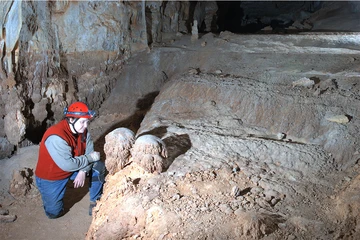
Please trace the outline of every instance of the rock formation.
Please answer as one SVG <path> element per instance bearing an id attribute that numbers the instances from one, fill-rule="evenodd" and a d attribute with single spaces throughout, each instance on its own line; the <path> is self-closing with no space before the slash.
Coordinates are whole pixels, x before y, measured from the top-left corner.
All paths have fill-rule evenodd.
<path id="1" fill-rule="evenodd" d="M 8 136 L 9 132 L 2 134 L 4 149 L 12 149 L 4 155 L 15 153 L 16 147 L 39 142 L 39 135 L 42 135 L 46 128 L 62 118 L 61 112 L 64 106 L 76 100 L 86 101 L 94 109 L 99 109 L 108 97 L 125 62 L 135 53 L 150 49 L 163 41 L 174 40 L 179 33 L 186 34 L 192 33 L 192 24 L 197 20 L 198 33 L 232 30 L 223 25 L 239 10 L 241 19 L 234 18 L 232 22 L 238 26 L 240 30 L 245 30 L 255 21 L 257 25 L 262 27 L 269 25 L 276 29 L 289 27 L 293 21 L 298 21 L 296 26 L 320 19 L 322 15 L 320 9 L 348 11 L 346 22 L 351 24 L 351 16 L 359 9 L 355 3 L 323 3 L 287 4 L 266 3 L 268 7 L 259 9 L 256 5 L 248 2 L 236 3 L 171 1 L 144 2 L 140 1 L 120 2 L 107 1 L 97 2 L 55 0 L 49 3 L 38 1 L 1 1 L 0 6 L 2 13 L 0 20 L 0 26 L 3 30 L 0 34 L 0 50 L 1 64 L 0 71 L 2 100 L 0 106 L 7 118 L 13 119 L 17 116 L 21 119 L 26 119 L 24 126 L 16 127 L 21 125 L 20 121 L 6 121 L 2 132 L 11 129 L 16 138 Z M 6 111 L 8 103 L 4 96 L 12 91 L 17 92 L 17 98 L 24 104 L 14 111 Z M 163 83 L 164 73 L 159 69 L 157 75 L 147 83 L 158 91 Z M 321 25 L 313 24 L 315 29 L 329 28 L 329 24 Z M 141 92 L 133 100 L 150 92 Z M 344 22 L 340 28 L 349 29 Z M 261 13 L 264 17 L 260 19 L 257 15 Z M 126 96 L 127 102 L 133 102 Z"/>
<path id="2" fill-rule="evenodd" d="M 15 64 L 17 64 L 17 62 L 18 58 L 12 55 L 14 50 L 15 46 L 18 42 L 20 31 L 22 27 L 22 8 L 21 3 L 23 2 L 19 0 L 15 0 L 11 6 L 10 10 L 7 14 L 5 26 L 5 36 L 6 60 L 5 67 L 6 65 L 6 70 L 8 77 L 13 74 L 13 59 L 15 59 Z"/>
<path id="3" fill-rule="evenodd" d="M 85 101 L 92 108 L 100 112 L 93 125 L 98 138 L 105 138 L 106 167 L 108 171 L 103 195 L 94 210 L 93 220 L 86 237 L 90 239 L 248 239 L 259 238 L 284 239 L 318 239 L 359 238 L 358 188 L 359 142 L 359 45 L 358 34 L 349 31 L 359 31 L 358 17 L 359 4 L 355 2 L 308 2 L 286 3 L 268 2 L 258 5 L 254 2 L 122 1 L 0 1 L 1 12 L 0 19 L 0 76 L 1 84 L 0 153 L 4 158 L 15 153 L 18 147 L 38 143 L 47 127 L 61 119 L 63 107 L 75 100 Z M 17 195 L 17 186 L 26 183 L 19 172 L 12 183 L 12 191 Z M 344 34 L 323 32 L 334 30 L 348 32 Z M 259 33 L 255 35 L 237 35 L 242 32 Z M 284 35 L 295 31 L 300 34 Z M 334 15 L 341 11 L 342 17 Z"/>
<path id="4" fill-rule="evenodd" d="M 126 164 L 128 164 L 130 160 L 131 154 L 131 150 L 133 146 L 135 139 L 135 134 L 130 130 L 126 128 L 117 128 L 105 136 L 105 140 L 104 151 L 106 155 L 105 165 L 110 175 L 114 174 L 124 168 Z"/>
<path id="5" fill-rule="evenodd" d="M 341 178 L 348 175 L 351 180 L 356 174 L 353 167 L 358 166 L 357 132 L 360 122 L 354 117 L 359 115 L 358 84 L 352 73 L 358 68 L 353 58 L 338 53 L 337 47 L 328 45 L 335 39 L 331 35 L 273 36 L 239 36 L 225 32 L 216 37 L 210 34 L 201 37 L 207 42 L 206 46 L 199 46 L 194 54 L 181 45 L 191 44 L 191 40 L 175 42 L 170 46 L 177 51 L 171 55 L 168 48 L 152 52 L 146 57 L 153 58 L 152 54 L 163 57 L 161 68 L 171 75 L 171 60 L 186 63 L 177 68 L 183 73 L 173 76 L 163 87 L 146 114 L 137 133 L 138 137 L 149 134 L 159 137 L 166 145 L 168 154 L 167 167 L 159 175 L 152 175 L 136 164 L 132 164 L 107 179 L 106 190 L 88 233 L 87 239 L 118 238 L 122 239 L 131 238 L 154 239 L 158 238 L 181 239 L 207 238 L 222 239 L 255 239 L 269 237 L 276 239 L 293 238 L 332 238 L 336 235 L 342 236 L 342 231 L 336 227 L 338 219 L 343 219 L 350 238 L 357 236 L 356 222 L 358 218 L 355 210 L 351 210 L 356 216 L 332 218 L 327 213 L 337 205 L 342 208 L 340 196 L 338 202 L 328 197 L 336 191 L 336 183 L 341 184 Z M 321 55 L 322 62 L 310 46 L 314 44 L 326 47 L 328 53 Z M 333 67 L 334 60 L 343 66 L 341 71 L 328 73 Z M 240 50 L 244 58 L 235 58 L 229 61 L 229 57 Z M 345 50 L 355 54 L 360 50 L 355 43 L 352 50 Z M 347 36 L 337 36 L 339 41 L 352 38 L 351 34 Z M 217 49 L 212 56 L 208 51 L 210 46 Z M 142 70 L 146 76 L 152 68 L 146 68 Z M 277 54 L 267 54 L 275 47 Z M 289 70 L 287 66 L 293 66 L 296 71 Z M 334 86 L 328 79 L 336 79 Z M 188 69 L 198 69 L 195 74 Z M 300 65 L 298 61 L 311 64 Z M 327 229 L 337 229 L 334 233 Z M 320 94 L 314 94 L 321 88 Z M 257 68 L 252 67 L 256 61 Z"/>
<path id="6" fill-rule="evenodd" d="M 147 134 L 148 135 L 143 135 L 138 137 L 135 142 L 133 148 L 131 152 L 132 156 L 132 160 L 137 163 L 142 167 L 148 172 L 152 173 L 154 172 L 161 173 L 167 164 L 166 163 L 166 159 L 168 156 L 166 146 L 164 142 L 159 138 L 155 136 Z"/>
<path id="7" fill-rule="evenodd" d="M 14 171 L 12 181 L 11 180 L 9 191 L 12 196 L 16 198 L 19 198 L 27 195 L 34 186 L 33 187 L 32 176 L 32 170 L 30 169 L 25 168 L 25 169 L 18 171 Z"/>

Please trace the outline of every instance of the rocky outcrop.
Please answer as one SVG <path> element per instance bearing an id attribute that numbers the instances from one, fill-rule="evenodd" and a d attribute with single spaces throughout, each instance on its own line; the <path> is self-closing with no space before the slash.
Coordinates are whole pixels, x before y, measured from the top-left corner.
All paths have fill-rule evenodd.
<path id="1" fill-rule="evenodd" d="M 217 37 L 209 34 L 195 41 L 181 39 L 165 48 L 156 50 L 145 57 L 151 59 L 155 56 L 162 60 L 160 65 L 148 65 L 140 71 L 136 69 L 137 77 L 162 68 L 172 80 L 166 82 L 146 114 L 136 135 L 141 136 L 151 134 L 161 139 L 166 145 L 168 155 L 166 168 L 158 175 L 149 174 L 136 164 L 130 164 L 107 179 L 104 195 L 100 201 L 87 237 L 89 239 L 118 238 L 133 238 L 152 239 L 156 238 L 191 239 L 196 237 L 224 239 L 256 239 L 266 237 L 278 239 L 295 238 L 331 238 L 342 232 L 336 228 L 336 222 L 326 213 L 335 206 L 328 196 L 334 193 L 343 169 L 351 169 L 358 161 L 357 145 L 359 140 L 357 136 L 359 107 L 357 64 L 355 58 L 359 51 L 358 43 L 348 41 L 354 35 L 338 36 L 331 35 L 273 36 L 268 35 L 248 36 L 237 36 L 225 31 Z M 173 62 L 186 62 L 177 67 L 178 75 L 172 70 Z M 111 104 L 118 102 L 113 94 Z M 356 222 L 357 216 L 349 220 L 352 224 Z M 277 54 L 268 54 L 275 49 Z M 337 229 L 334 233 L 327 229 Z"/>
<path id="2" fill-rule="evenodd" d="M 98 109 L 103 101 L 108 97 L 117 75 L 116 71 L 120 70 L 125 60 L 129 58 L 131 52 L 141 51 L 147 47 L 147 42 L 145 30 L 144 2 L 132 2 L 120 3 L 112 2 L 54 1 L 50 2 L 12 1 L 2 1 L 0 7 L 3 13 L 0 22 L 5 34 L 0 36 L 1 56 L 2 66 L 0 71 L 2 100 L 0 104 L 3 113 L 5 134 L 2 135 L 14 146 L 21 146 L 21 142 L 25 139 L 37 143 L 48 126 L 62 118 L 62 111 L 65 106 L 75 100 L 85 101 L 94 109 Z M 1 51 L 6 48 L 6 52 Z"/>
<path id="3" fill-rule="evenodd" d="M 132 160 L 138 164 L 148 172 L 152 173 L 154 172 L 161 173 L 166 166 L 166 160 L 168 156 L 166 146 L 164 142 L 159 138 L 155 136 L 147 134 L 148 135 L 143 135 L 138 137 L 135 142 L 133 148 L 131 152 L 132 156 Z"/>
<path id="4" fill-rule="evenodd" d="M 37 143 L 47 127 L 62 118 L 62 109 L 68 104 L 75 100 L 85 101 L 94 109 L 99 109 L 101 105 L 108 97 L 119 73 L 125 61 L 134 53 L 148 49 L 148 44 L 161 42 L 163 32 L 177 33 L 182 28 L 186 32 L 185 26 L 188 22 L 190 6 L 188 2 L 171 2 L 167 5 L 162 2 L 112 2 L 60 1 L 44 2 L 16 1 L 1 1 L 0 8 L 3 13 L 0 20 L 1 27 L 0 44 L 1 65 L 0 69 L 1 89 L 2 100 L 0 104 L 1 109 L 9 109 L 6 95 L 12 92 L 16 92 L 18 97 L 14 100 L 24 103 L 13 106 L 11 111 L 2 111 L 6 119 L 4 128 L 7 132 L 5 138 L 11 144 L 6 146 L 13 150 L 15 146 L 21 146 L 21 142 L 25 139 Z M 158 12 L 159 6 L 163 7 L 164 12 Z M 178 27 L 178 22 L 182 22 L 182 27 Z"/>
<path id="5" fill-rule="evenodd" d="M 117 128 L 106 135 L 105 138 L 104 151 L 106 155 L 106 159 L 105 164 L 107 171 L 112 175 L 124 168 L 130 161 L 131 154 L 131 150 L 135 140 L 135 134 L 130 130 L 126 128 Z"/>
<path id="6" fill-rule="evenodd" d="M 13 171 L 13 176 L 10 185 L 9 191 L 11 195 L 15 198 L 20 198 L 26 196 L 32 189 L 36 189 L 34 186 L 33 172 L 32 169 L 26 168 L 22 169 L 24 170 L 17 171 Z"/>
<path id="7" fill-rule="evenodd" d="M 231 23 L 243 27 L 250 26 L 259 9 L 247 2 L 241 3 L 241 7 L 230 8 L 233 3 L 207 2 L 169 1 L 171 2 L 157 1 L 152 2 L 144 1 L 125 2 L 103 1 L 96 2 L 88 1 L 64 1 L 60 0 L 48 2 L 36 1 L 16 1 L 1 1 L 0 6 L 1 11 L 0 26 L 3 30 L 0 34 L 0 51 L 1 63 L 0 72 L 2 100 L 0 102 L 0 108 L 7 119 L 4 124 L 5 138 L 10 144 L 5 147 L 13 149 L 29 143 L 37 143 L 48 126 L 61 119 L 64 106 L 75 100 L 85 101 L 94 109 L 98 110 L 109 96 L 125 62 L 135 53 L 152 49 L 165 41 L 173 41 L 177 36 L 193 32 L 200 33 L 209 31 L 216 32 L 228 29 L 222 27 L 222 19 L 232 19 L 232 14 L 243 11 L 241 19 L 233 19 Z M 274 13 L 262 19 L 262 25 L 277 23 L 288 26 L 293 20 L 298 19 L 294 27 L 305 26 L 308 31 L 312 26 L 311 21 L 322 21 L 327 12 L 321 12 L 322 7 L 328 11 L 334 11 L 346 14 L 347 18 L 337 30 L 348 29 L 357 24 L 350 20 L 358 10 L 356 3 L 318 4 L 320 3 L 286 4 L 267 3 L 271 6 L 260 10 Z M 169 76 L 160 69 L 155 80 L 145 83 L 158 92 L 164 81 Z M 17 92 L 19 104 L 9 112 L 7 97 L 13 91 Z M 137 91 L 132 91 L 132 81 L 123 83 L 127 86 L 126 91 L 136 95 L 126 101 L 132 102 L 138 98 Z M 129 109 L 122 109 L 130 112 L 137 108 Z M 321 24 L 316 24 L 317 29 L 321 29 Z"/>
<path id="8" fill-rule="evenodd" d="M 156 172 L 161 173 L 166 166 L 167 151 L 165 143 L 159 138 L 153 135 L 143 135 L 136 138 L 134 134 L 130 129 L 124 128 L 118 128 L 105 135 L 105 141 L 104 150 L 106 157 L 105 165 L 108 172 L 112 175 L 123 169 L 127 165 L 131 163 L 137 164 L 145 170 L 150 173 Z"/>
<path id="9" fill-rule="evenodd" d="M 173 81 L 167 84 L 153 106 L 153 110 L 146 116 L 139 131 L 142 132 L 149 129 L 175 125 L 180 126 L 191 126 L 192 131 L 207 132 L 206 129 L 218 129 L 217 134 L 231 136 L 243 143 L 237 147 L 236 155 L 246 158 L 250 156 L 260 160 L 262 155 L 280 162 L 283 156 L 287 166 L 292 168 L 298 166 L 303 169 L 307 166 L 312 170 L 322 170 L 324 166 L 316 166 L 315 160 L 323 164 L 333 159 L 340 167 L 355 163 L 349 159 L 357 160 L 352 157 L 357 148 L 355 143 L 358 139 L 356 132 L 359 122 L 354 119 L 348 123 L 341 123 L 329 121 L 330 117 L 343 113 L 352 116 L 358 116 L 358 101 L 355 96 L 350 103 L 347 97 L 343 97 L 336 91 L 332 94 L 311 97 L 313 91 L 306 88 L 290 88 L 286 86 L 277 86 L 272 84 L 271 89 L 267 83 L 257 82 L 236 76 L 220 78 L 211 74 L 206 74 Z M 202 148 L 206 137 L 199 137 L 204 133 L 199 133 L 192 141 L 193 148 L 197 145 Z M 275 140 L 270 146 L 259 147 L 263 144 L 261 139 Z M 296 152 L 302 148 L 308 148 L 306 155 L 299 156 Z M 226 152 L 226 144 L 213 143 L 218 148 L 225 147 L 219 152 Z M 300 162 L 293 162 L 294 155 L 306 162 L 302 167 Z M 250 143 L 252 139 L 260 139 L 259 144 Z M 280 153 L 289 152 L 289 150 L 296 151 L 286 156 Z M 305 94 L 306 99 L 312 103 L 307 105 L 303 98 Z M 284 133 L 284 137 L 278 138 L 277 133 Z M 212 149 L 201 149 L 209 153 Z M 247 149 L 254 153 L 249 153 L 243 149 Z M 266 151 L 271 148 L 271 152 Z M 335 105 L 334 94 L 336 101 Z"/>
<path id="10" fill-rule="evenodd" d="M 358 164 L 359 95 L 358 70 L 359 43 L 357 34 L 239 35 L 224 31 L 218 34 L 203 34 L 202 29 L 218 31 L 212 20 L 217 17 L 214 2 L 114 2 L 54 1 L 50 2 L 16 1 L 2 3 L 1 25 L 9 32 L 8 26 L 14 26 L 11 40 L 0 38 L 1 56 L 1 94 L 0 109 L 3 113 L 0 123 L 3 149 L 10 149 L 35 136 L 41 139 L 41 134 L 49 125 L 62 118 L 62 108 L 74 100 L 83 100 L 107 117 L 106 113 L 114 113 L 107 121 L 113 126 L 125 124 L 133 119 L 118 123 L 118 116 L 138 110 L 136 117 L 146 115 L 136 136 L 155 136 L 155 144 L 149 144 L 157 151 L 149 153 L 140 146 L 139 156 L 150 155 L 132 162 L 124 161 L 117 151 L 121 148 L 114 143 L 106 148 L 109 174 L 107 178 L 103 196 L 94 210 L 94 217 L 87 239 L 193 239 L 198 238 L 227 239 L 272 237 L 279 239 L 329 239 L 358 234 L 358 205 L 351 198 L 356 190 L 357 178 L 349 191 L 340 192 L 332 201 L 328 199 L 339 180 L 328 175 L 332 172 L 337 174 Z M 317 3 L 303 3 L 300 13 L 295 10 L 288 14 L 290 8 L 274 4 L 280 16 L 274 20 L 263 18 L 261 24 L 270 24 L 272 32 L 292 27 L 309 30 L 313 28 L 308 13 L 317 10 Z M 229 20 L 247 28 L 256 20 L 249 8 L 241 18 Z M 23 182 L 27 186 L 22 174 L 16 174 L 12 185 L 13 193 Z M 347 22 L 336 29 L 357 29 L 358 18 L 348 26 Z M 357 14 L 356 3 L 350 3 L 355 7 L 344 12 L 350 17 Z M 338 216 L 334 221 L 327 213 L 335 205 Z M 10 64 L 3 49 L 6 44 L 14 61 Z M 327 14 L 319 11 L 312 19 L 323 19 Z M 336 228 L 337 221 L 346 220 L 343 229 Z M 194 35 L 190 43 L 186 34 L 191 31 Z M 291 23 L 298 12 L 300 21 Z M 334 4 L 326 10 L 339 10 Z M 329 29 L 317 24 L 314 29 Z M 330 21 L 326 26 L 340 26 Z"/>

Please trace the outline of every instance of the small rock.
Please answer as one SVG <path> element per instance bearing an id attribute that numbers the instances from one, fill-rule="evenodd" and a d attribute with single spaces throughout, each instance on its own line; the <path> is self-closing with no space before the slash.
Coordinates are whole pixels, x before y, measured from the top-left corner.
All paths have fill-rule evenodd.
<path id="1" fill-rule="evenodd" d="M 259 193 L 264 191 L 264 189 L 260 187 L 254 187 L 249 191 L 254 194 L 259 194 Z"/>
<path id="2" fill-rule="evenodd" d="M 284 139 L 285 137 L 286 139 L 286 134 L 284 133 L 278 133 L 277 135 L 277 139 L 280 140 Z"/>
<path id="3" fill-rule="evenodd" d="M 238 216 L 244 213 L 245 212 L 243 208 L 240 208 L 236 210 L 235 209 L 234 214 Z"/>
<path id="4" fill-rule="evenodd" d="M 235 186 L 232 188 L 231 195 L 236 198 L 236 197 L 240 196 L 241 192 L 241 190 L 236 186 Z"/>
<path id="5" fill-rule="evenodd" d="M 261 29 L 263 31 L 272 31 L 273 29 L 271 26 L 267 26 Z"/>
<path id="6" fill-rule="evenodd" d="M 177 186 L 176 183 L 175 183 L 171 181 L 170 180 L 167 184 L 167 186 L 173 188 Z"/>
<path id="7" fill-rule="evenodd" d="M 197 75 L 200 73 L 200 69 L 198 68 L 191 68 L 191 70 L 190 68 L 188 72 L 190 73 L 188 74 Z"/>
<path id="8" fill-rule="evenodd" d="M 180 194 L 176 193 L 178 194 L 176 194 L 172 197 L 172 201 L 179 200 L 181 198 Z"/>
<path id="9" fill-rule="evenodd" d="M 267 201 L 271 201 L 272 198 L 279 198 L 280 194 L 280 193 L 274 190 L 270 190 L 272 189 L 265 191 L 264 194 L 265 194 L 265 198 Z"/>
<path id="10" fill-rule="evenodd" d="M 262 208 L 266 209 L 270 209 L 272 208 L 270 204 L 264 199 L 262 198 L 260 198 L 256 200 L 256 203 Z"/>
<path id="11" fill-rule="evenodd" d="M 256 184 L 260 181 L 260 177 L 256 176 L 252 176 L 251 179 L 252 182 Z"/>
<path id="12" fill-rule="evenodd" d="M 17 216 L 15 215 L 0 215 L 0 221 L 1 223 L 5 223 L 14 222 L 17 218 Z"/>
<path id="13" fill-rule="evenodd" d="M 256 202 L 255 201 L 253 197 L 249 195 L 250 196 L 245 196 L 245 198 L 248 202 L 252 203 Z"/>
<path id="14" fill-rule="evenodd" d="M 208 208 L 206 207 L 201 207 L 200 210 L 203 211 L 203 212 L 208 210 Z"/>
<path id="15" fill-rule="evenodd" d="M 289 235 L 287 238 L 287 240 L 295 240 L 297 238 L 293 235 Z"/>
<path id="16" fill-rule="evenodd" d="M 221 211 L 227 214 L 229 214 L 233 213 L 233 211 L 230 207 L 229 205 L 225 204 L 221 204 L 219 207 Z"/>
<path id="17" fill-rule="evenodd" d="M 158 240 L 164 239 L 167 234 L 168 236 L 169 232 L 166 232 L 162 234 L 158 237 Z"/>
<path id="18" fill-rule="evenodd" d="M 193 194 L 197 194 L 197 189 L 195 187 L 191 187 L 190 189 Z"/>
<path id="19" fill-rule="evenodd" d="M 349 177 L 344 177 L 344 180 L 348 182 L 352 181 L 351 180 L 351 178 Z"/>
<path id="20" fill-rule="evenodd" d="M 285 223 L 279 223 L 278 226 L 280 228 L 284 228 L 288 225 Z"/>
<path id="21" fill-rule="evenodd" d="M 345 115 L 335 115 L 337 116 L 328 117 L 325 119 L 331 122 L 342 123 L 348 123 L 350 121 L 348 117 Z"/>
<path id="22" fill-rule="evenodd" d="M 321 94 L 321 90 L 322 89 L 318 88 L 314 91 L 313 95 L 315 96 L 319 96 Z"/>
<path id="23" fill-rule="evenodd" d="M 237 201 L 241 202 L 242 201 L 245 199 L 243 196 L 239 196 L 237 199 Z"/>
<path id="24" fill-rule="evenodd" d="M 170 176 L 174 176 L 175 174 L 175 172 L 168 172 L 169 177 Z"/>
<path id="25" fill-rule="evenodd" d="M 8 215 L 9 213 L 9 211 L 5 209 L 0 209 L 0 215 Z"/>
<path id="26" fill-rule="evenodd" d="M 304 77 L 300 79 L 293 82 L 292 84 L 293 88 L 297 86 L 308 87 L 310 87 L 314 85 L 315 83 L 314 81 L 306 77 Z"/>
<path id="27" fill-rule="evenodd" d="M 158 198 L 156 198 L 152 201 L 156 204 L 158 204 L 162 203 L 162 200 Z"/>
<path id="28" fill-rule="evenodd" d="M 271 205 L 273 206 L 277 204 L 279 201 L 279 199 L 275 198 L 274 197 L 271 201 Z"/>

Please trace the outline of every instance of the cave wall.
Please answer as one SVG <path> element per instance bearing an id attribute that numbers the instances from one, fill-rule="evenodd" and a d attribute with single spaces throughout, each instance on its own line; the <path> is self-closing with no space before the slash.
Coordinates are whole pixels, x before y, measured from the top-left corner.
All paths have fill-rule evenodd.
<path id="1" fill-rule="evenodd" d="M 210 32 L 218 33 L 223 30 L 272 30 L 277 31 L 279 26 L 297 30 L 326 29 L 348 30 L 355 26 L 359 30 L 359 24 L 355 17 L 360 9 L 359 4 L 352 2 L 337 3 L 327 2 L 304 2 L 293 4 L 282 2 L 246 2 L 186 1 L 70 1 L 66 0 L 46 1 L 0 1 L 0 60 L 0 91 L 1 95 L 0 108 L 2 115 L 0 119 L 0 159 L 11 155 L 16 148 L 39 142 L 43 133 L 48 126 L 61 119 L 64 106 L 75 100 L 85 101 L 97 111 L 109 96 L 127 60 L 135 53 L 151 49 L 179 34 L 189 34 L 196 21 L 199 33 Z M 146 94 L 147 89 L 159 90 L 164 82 L 162 73 L 147 82 L 139 95 Z M 322 8 L 332 12 L 341 11 L 346 17 L 346 21 L 333 15 L 320 14 Z M 140 97 L 130 89 L 124 89 L 127 94 L 124 98 L 129 102 Z M 316 21 L 322 20 L 322 23 L 309 23 L 309 19 Z"/>
<path id="2" fill-rule="evenodd" d="M 1 158 L 11 155 L 16 146 L 22 146 L 40 141 L 42 134 L 48 126 L 61 119 L 63 108 L 74 100 L 87 101 L 91 108 L 98 109 L 100 105 L 110 94 L 110 90 L 116 79 L 116 72 L 121 70 L 123 63 L 131 56 L 131 52 L 140 51 L 147 48 L 147 41 L 145 27 L 144 2 L 118 2 L 110 1 L 106 2 L 80 1 L 1 1 L 0 8 L 2 12 L 0 20 L 1 26 L 0 44 L 1 64 L 0 71 L 1 89 L 0 109 L 2 113 L 0 124 L 1 150 Z"/>

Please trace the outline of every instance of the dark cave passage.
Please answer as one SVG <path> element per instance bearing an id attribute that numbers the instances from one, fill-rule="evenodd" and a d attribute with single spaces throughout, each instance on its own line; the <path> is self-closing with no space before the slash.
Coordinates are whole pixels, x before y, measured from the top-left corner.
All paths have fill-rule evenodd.
<path id="1" fill-rule="evenodd" d="M 217 1 L 218 10 L 217 13 L 217 20 L 218 32 L 225 31 L 229 31 L 235 33 L 261 33 L 262 29 L 269 26 L 275 33 L 279 32 L 283 32 L 296 21 L 303 23 L 310 14 L 320 9 L 323 3 L 319 1 L 292 1 L 288 2 L 280 1 L 256 1 L 252 2 L 246 1 Z M 297 31 L 309 31 L 309 29 L 300 29 Z"/>

